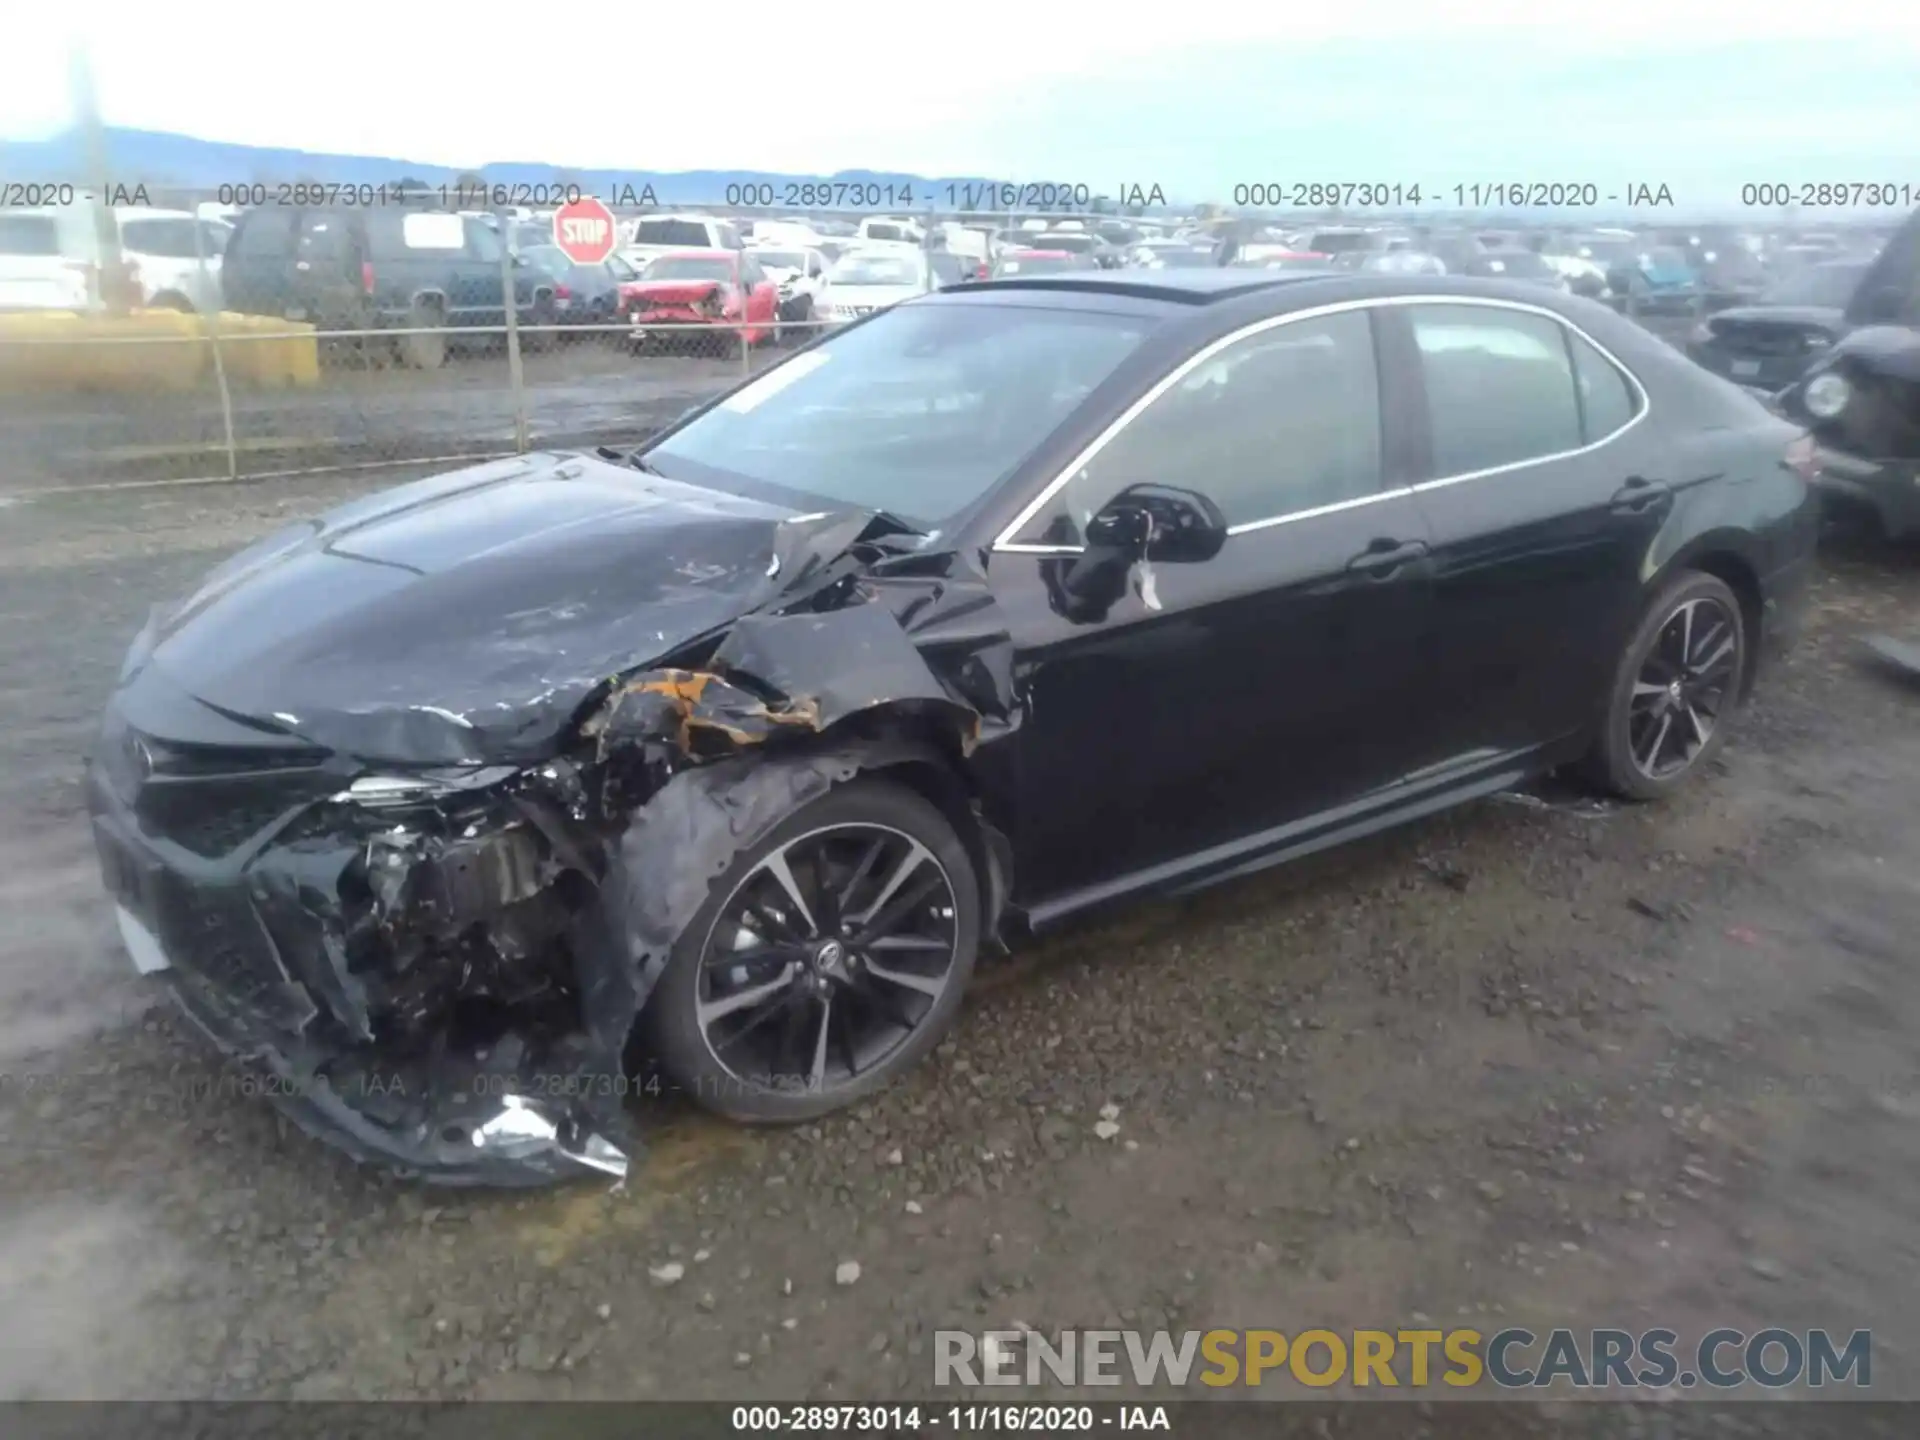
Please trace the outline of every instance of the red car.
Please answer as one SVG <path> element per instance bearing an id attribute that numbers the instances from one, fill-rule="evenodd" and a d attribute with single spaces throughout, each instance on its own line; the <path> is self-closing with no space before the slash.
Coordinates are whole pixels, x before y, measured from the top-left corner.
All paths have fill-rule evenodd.
<path id="1" fill-rule="evenodd" d="M 638 279 L 620 284 L 621 307 L 630 319 L 635 352 L 656 342 L 691 340 L 704 351 L 712 344 L 706 335 L 695 331 L 659 328 L 684 326 L 729 327 L 721 336 L 723 353 L 737 355 L 742 344 L 757 345 L 777 335 L 778 288 L 751 255 L 736 250 L 712 249 L 675 252 L 656 257 L 642 270 Z"/>

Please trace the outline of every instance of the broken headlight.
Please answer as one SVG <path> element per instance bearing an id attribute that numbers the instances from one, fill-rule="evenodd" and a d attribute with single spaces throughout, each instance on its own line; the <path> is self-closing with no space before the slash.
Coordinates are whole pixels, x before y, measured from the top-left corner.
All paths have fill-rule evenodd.
<path id="1" fill-rule="evenodd" d="M 332 798 L 337 803 L 350 803 L 373 808 L 410 805 L 450 795 L 481 790 L 510 778 L 518 772 L 511 767 L 494 766 L 477 770 L 430 772 L 408 775 L 377 774 L 360 777 Z"/>
<path id="2" fill-rule="evenodd" d="M 1836 371 L 1826 371 L 1808 380 L 1802 391 L 1802 403 L 1809 414 L 1820 420 L 1831 420 L 1837 417 L 1846 409 L 1852 394 L 1852 387 L 1845 377 Z"/>

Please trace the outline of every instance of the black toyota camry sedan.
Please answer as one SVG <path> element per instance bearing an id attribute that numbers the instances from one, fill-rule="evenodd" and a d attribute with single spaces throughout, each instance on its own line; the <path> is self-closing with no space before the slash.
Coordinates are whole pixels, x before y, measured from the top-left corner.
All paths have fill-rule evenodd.
<path id="1" fill-rule="evenodd" d="M 307 1128 L 365 1158 L 448 1183 L 534 1183 L 581 1171 L 624 1173 L 639 1151 L 624 1100 L 646 1074 L 746 1122 L 813 1118 L 871 1094 L 920 1061 L 955 1021 L 977 954 L 1128 898 L 1188 891 L 1570 767 L 1620 796 L 1655 800 L 1705 770 L 1796 608 L 1815 537 L 1808 444 L 1796 428 L 1595 302 L 1495 281 L 1237 268 L 1024 277 L 952 287 L 846 327 L 720 396 L 630 454 L 535 454 L 417 481 L 287 529 L 235 557 L 150 622 L 128 656 L 88 773 L 97 844 L 127 950 Z"/>

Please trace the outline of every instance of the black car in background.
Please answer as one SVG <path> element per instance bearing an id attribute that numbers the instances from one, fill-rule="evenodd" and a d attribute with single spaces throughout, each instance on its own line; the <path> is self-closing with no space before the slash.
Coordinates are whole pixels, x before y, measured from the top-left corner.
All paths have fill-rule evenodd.
<path id="1" fill-rule="evenodd" d="M 1676 250 L 1697 278 L 1701 308 L 1715 310 L 1757 301 L 1775 279 L 1742 232 L 1728 227 L 1710 226 L 1684 229 L 1670 228 L 1653 231 L 1652 243 Z"/>
<path id="2" fill-rule="evenodd" d="M 240 214 L 223 259 L 221 282 L 228 309 L 310 322 L 323 331 L 400 330 L 393 347 L 404 364 L 434 369 L 446 361 L 450 329 L 498 329 L 505 325 L 507 310 L 502 238 L 495 225 L 474 216 L 409 207 L 315 209 L 265 206 Z M 554 281 L 536 268 L 510 265 L 518 321 L 531 326 L 553 326 L 558 319 Z M 524 342 L 539 349 L 552 335 L 533 333 Z"/>
<path id="3" fill-rule="evenodd" d="M 1449 262 L 1449 273 L 1488 279 L 1501 279 L 1557 291 L 1567 291 L 1571 288 L 1542 255 L 1530 249 L 1511 247 L 1464 251 L 1458 254 L 1458 265 Z"/>
<path id="4" fill-rule="evenodd" d="M 620 283 L 639 279 L 639 271 L 616 253 L 597 265 L 576 263 L 554 244 L 540 244 L 521 248 L 520 257 L 525 264 L 552 280 L 555 309 L 562 324 L 606 324 L 614 322 L 620 314 Z"/>
<path id="5" fill-rule="evenodd" d="M 1687 338 L 1686 353 L 1699 364 L 1738 383 L 1772 393 L 1794 383 L 1811 363 L 1849 332 L 1846 308 L 1868 269 L 1867 263 L 1834 261 L 1807 266 L 1776 282 L 1755 304 L 1724 309 L 1703 320 Z"/>
<path id="6" fill-rule="evenodd" d="M 1915 211 L 1869 265 L 1842 313 L 1846 334 L 1821 352 L 1801 377 L 1778 396 L 1783 412 L 1808 424 L 1817 443 L 1818 485 L 1835 509 L 1868 515 L 1888 537 L 1920 537 L 1920 210 Z"/>
<path id="7" fill-rule="evenodd" d="M 852 323 L 707 403 L 632 453 L 522 455 L 368 495 L 256 543 L 147 625 L 123 665 L 86 778 L 103 870 L 129 948 L 220 1041 L 276 1075 L 266 1087 L 304 1126 L 361 1156 L 449 1182 L 530 1183 L 630 1164 L 622 1057 L 652 1061 L 697 1100 L 746 1121 L 797 1122 L 858 1103 L 918 1064 L 957 1020 L 978 953 L 1137 896 L 1187 892 L 1482 797 L 1566 764 L 1622 796 L 1655 800 L 1709 771 L 1774 639 L 1790 630 L 1816 533 L 1802 431 L 1601 305 L 1506 282 L 1218 268 L 1020 276 L 921 296 Z"/>

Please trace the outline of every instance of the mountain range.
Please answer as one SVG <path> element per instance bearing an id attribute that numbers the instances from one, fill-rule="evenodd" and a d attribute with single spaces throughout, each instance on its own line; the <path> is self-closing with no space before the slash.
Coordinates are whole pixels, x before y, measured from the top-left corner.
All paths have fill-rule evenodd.
<path id="1" fill-rule="evenodd" d="M 572 186 L 619 203 L 677 206 L 768 203 L 801 210 L 817 206 L 789 194 L 793 187 L 824 183 L 863 190 L 871 196 L 844 202 L 861 208 L 925 207 L 954 208 L 962 198 L 977 197 L 999 183 L 980 176 L 932 176 L 858 169 L 814 176 L 726 169 L 667 172 L 642 169 L 578 169 L 530 161 L 496 161 L 473 170 L 398 158 L 316 152 L 207 140 L 180 134 L 111 126 L 105 128 L 108 180 L 116 186 L 144 186 L 156 205 L 174 192 L 189 191 L 208 199 L 222 186 L 300 181 L 333 184 L 391 184 L 404 179 L 435 187 L 476 175 L 489 186 L 528 187 Z M 90 184 L 94 179 L 82 133 L 69 130 L 40 141 L 0 141 L 0 176 L 10 182 Z"/>

